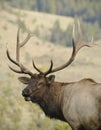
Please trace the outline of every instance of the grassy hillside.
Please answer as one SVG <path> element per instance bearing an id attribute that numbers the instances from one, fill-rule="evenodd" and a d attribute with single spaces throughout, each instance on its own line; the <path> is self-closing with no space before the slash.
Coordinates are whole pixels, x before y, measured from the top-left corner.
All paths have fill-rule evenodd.
<path id="1" fill-rule="evenodd" d="M 25 102 L 22 96 L 21 97 L 21 92 L 24 87 L 17 79 L 19 75 L 16 74 L 10 71 L 8 67 L 8 64 L 13 65 L 11 64 L 10 64 L 6 56 L 6 48 L 8 47 L 12 56 L 14 57 L 15 52 L 16 34 L 19 23 L 22 27 L 21 37 L 21 41 L 25 36 L 26 35 L 25 30 L 27 29 L 31 30 L 31 33 L 37 27 L 39 27 L 41 31 L 44 31 L 44 33 L 48 33 L 47 30 L 50 30 L 52 26 L 57 19 L 59 19 L 61 27 L 61 28 L 65 29 L 68 25 L 73 23 L 73 19 L 71 18 L 61 17 L 59 16 L 27 11 L 8 8 L 8 11 L 1 10 L 0 15 L 0 70 L 0 85 L 1 89 L 0 94 L 0 130 L 48 130 L 61 130 L 70 130 L 70 127 L 62 122 L 48 119 L 43 113 L 40 109 L 39 107 L 34 104 Z M 81 79 L 85 77 L 88 78 L 92 78 L 96 80 L 97 82 L 101 82 L 101 75 L 100 77 L 101 69 L 101 59 L 100 61 L 101 53 L 101 43 L 99 42 L 98 41 L 97 45 L 91 48 L 86 48 L 82 49 L 76 58 L 76 60 L 71 66 L 64 70 L 56 73 L 56 80 L 68 82 L 72 81 L 76 81 Z M 43 40 L 43 41 L 34 35 L 30 40 L 28 44 L 24 47 L 22 51 L 22 55 L 21 59 L 24 64 L 35 72 L 31 64 L 31 59 L 34 58 L 36 63 L 41 69 L 46 70 L 49 65 L 49 60 L 53 58 L 54 66 L 58 66 L 65 62 L 68 59 L 71 52 L 71 48 L 67 48 L 57 45 L 56 46 Z M 66 75 L 65 77 L 63 76 Z"/>

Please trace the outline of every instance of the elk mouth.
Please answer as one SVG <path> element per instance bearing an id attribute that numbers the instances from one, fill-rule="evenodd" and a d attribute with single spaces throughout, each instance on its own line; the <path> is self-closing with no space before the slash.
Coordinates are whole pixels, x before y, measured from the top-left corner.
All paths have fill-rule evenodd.
<path id="1" fill-rule="evenodd" d="M 24 96 L 25 101 L 31 101 L 31 100 L 30 96 L 26 95 L 22 93 L 23 98 Z"/>
<path id="2" fill-rule="evenodd" d="M 24 97 L 25 101 L 31 101 L 31 98 L 29 97 Z"/>
<path id="3" fill-rule="evenodd" d="M 31 100 L 30 96 L 29 91 L 27 91 L 23 90 L 22 93 L 23 98 L 24 96 L 25 101 L 31 101 Z"/>
<path id="4" fill-rule="evenodd" d="M 22 91 L 22 96 L 24 97 L 25 101 L 30 101 L 34 102 L 34 103 L 39 101 L 39 98 L 38 98 L 34 96 L 33 97 L 33 93 L 29 93 L 31 94 L 27 93 L 27 91 Z"/>

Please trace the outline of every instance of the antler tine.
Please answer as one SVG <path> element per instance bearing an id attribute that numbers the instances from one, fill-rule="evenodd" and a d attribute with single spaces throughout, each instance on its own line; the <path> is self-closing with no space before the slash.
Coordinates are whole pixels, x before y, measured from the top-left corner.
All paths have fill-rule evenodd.
<path id="1" fill-rule="evenodd" d="M 10 66 L 9 67 L 11 70 L 17 73 L 24 74 L 22 73 L 26 74 L 29 74 L 31 76 L 34 74 L 31 72 L 20 63 L 19 63 L 11 58 L 10 54 L 9 53 L 8 48 L 6 52 L 6 53 L 9 60 L 13 63 L 19 67 L 20 67 L 20 70 L 17 70 L 15 69 Z"/>
<path id="2" fill-rule="evenodd" d="M 49 68 L 45 73 L 44 71 L 44 75 L 49 75 L 47 74 L 51 73 L 53 66 L 53 61 L 51 59 L 50 63 L 51 63 Z"/>
<path id="3" fill-rule="evenodd" d="M 50 73 L 51 73 L 53 66 L 53 61 L 51 59 L 51 64 L 49 68 L 46 72 L 42 72 L 41 70 L 37 68 L 34 62 L 34 60 L 31 62 L 33 63 L 33 67 L 41 74 L 45 76 Z"/>
<path id="4" fill-rule="evenodd" d="M 61 70 L 70 65 L 74 60 L 78 51 L 83 47 L 85 46 L 89 47 L 93 46 L 90 44 L 93 43 L 93 36 L 90 42 L 83 42 L 82 39 L 82 33 L 80 25 L 80 24 L 79 20 L 77 24 L 78 34 L 78 39 L 76 44 L 75 35 L 75 23 L 73 26 L 72 38 L 72 42 L 73 48 L 71 56 L 67 62 L 61 66 L 50 70 L 48 74 L 51 73 Z"/>
<path id="5" fill-rule="evenodd" d="M 16 60 L 19 61 L 20 59 L 20 48 L 24 46 L 28 41 L 30 39 L 31 35 L 32 34 L 28 33 L 25 39 L 23 39 L 25 40 L 20 43 L 19 34 L 20 36 L 20 28 L 19 26 L 17 33 L 17 38 L 16 51 Z"/>
<path id="6" fill-rule="evenodd" d="M 16 73 L 22 74 L 24 73 L 20 70 L 17 70 L 15 69 L 10 66 L 9 67 L 10 69 Z"/>
<path id="7" fill-rule="evenodd" d="M 15 69 L 10 66 L 8 67 L 13 71 L 17 73 L 21 74 L 25 73 L 23 74 L 29 74 L 31 77 L 33 74 L 33 73 L 27 70 L 26 72 L 26 68 L 19 70 Z M 24 67 L 24 66 L 23 65 L 23 67 Z M 25 70 L 24 71 L 24 69 L 25 69 Z"/>
<path id="8" fill-rule="evenodd" d="M 91 41 L 89 42 L 84 42 L 82 38 L 82 33 L 79 20 L 78 21 L 78 25 L 77 23 L 78 31 L 78 40 L 76 46 L 76 54 L 82 47 L 87 46 L 85 47 L 90 47 L 94 44 L 90 44 L 95 42 L 93 40 L 93 35 Z"/>
<path id="9" fill-rule="evenodd" d="M 7 48 L 6 52 L 8 59 L 13 63 L 18 66 L 19 66 L 19 63 L 11 58 L 9 52 Z"/>
<path id="10" fill-rule="evenodd" d="M 80 42 L 81 41 L 82 43 L 82 33 L 80 25 L 80 21 L 78 19 L 77 23 L 78 29 L 78 41 Z"/>
<path id="11" fill-rule="evenodd" d="M 33 67 L 41 74 L 43 74 L 43 72 L 39 69 L 37 68 L 34 62 L 34 60 L 32 60 Z"/>
<path id="12" fill-rule="evenodd" d="M 29 33 L 28 34 L 26 38 L 23 42 L 20 43 L 20 47 L 22 47 L 27 43 L 30 38 L 31 37 L 33 36 Z"/>
<path id="13" fill-rule="evenodd" d="M 19 32 L 20 34 L 20 28 L 18 28 L 17 34 L 17 38 L 16 51 L 16 60 L 13 60 L 13 57 L 12 59 L 9 53 L 8 48 L 6 52 L 6 53 L 9 60 L 20 68 L 20 70 L 13 69 L 13 68 L 9 66 L 9 68 L 13 71 L 17 73 L 21 73 L 28 74 L 31 76 L 34 74 L 28 70 L 25 66 L 20 63 L 20 48 L 22 47 L 27 43 L 31 36 L 32 35 L 28 34 L 24 41 L 20 43 L 19 34 L 20 36 Z"/>
<path id="14" fill-rule="evenodd" d="M 19 42 L 20 41 L 19 36 L 20 28 L 19 26 L 17 33 L 17 37 L 16 50 L 16 61 L 20 62 L 19 61 L 20 52 L 19 49 L 20 49 Z"/>

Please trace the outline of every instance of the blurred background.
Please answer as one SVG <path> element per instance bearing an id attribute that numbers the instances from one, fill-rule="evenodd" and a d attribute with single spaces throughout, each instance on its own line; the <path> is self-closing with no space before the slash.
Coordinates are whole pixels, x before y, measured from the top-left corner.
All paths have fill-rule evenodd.
<path id="1" fill-rule="evenodd" d="M 92 0 L 0 0 L 0 74 L 0 130 L 61 130 L 71 130 L 68 124 L 55 120 L 51 120 L 47 118 L 38 106 L 29 102 L 25 102 L 21 94 L 24 87 L 17 79 L 20 76 L 11 71 L 8 66 L 9 64 L 15 68 L 8 60 L 6 54 L 6 49 L 8 48 L 12 57 L 15 58 L 15 52 L 16 38 L 17 30 L 19 26 L 21 27 L 20 38 L 23 41 L 27 34 L 27 32 L 31 32 L 33 36 L 25 47 L 23 47 L 21 55 L 21 59 L 22 63 L 31 69 L 35 73 L 36 73 L 32 66 L 32 59 L 34 59 L 38 67 L 42 70 L 46 70 L 50 64 L 50 59 L 53 59 L 54 67 L 59 66 L 67 61 L 71 54 L 71 50 L 72 28 L 74 22 L 76 24 L 79 18 L 83 35 L 83 40 L 90 41 L 92 36 L 94 37 L 94 42 L 97 44 L 90 48 L 83 48 L 78 54 L 75 61 L 69 67 L 62 71 L 55 73 L 57 81 L 62 81 L 66 82 L 77 81 L 83 78 L 93 78 L 97 82 L 101 82 L 101 0 L 96 0 L 98 1 Z M 78 36 L 76 30 L 76 36 Z"/>

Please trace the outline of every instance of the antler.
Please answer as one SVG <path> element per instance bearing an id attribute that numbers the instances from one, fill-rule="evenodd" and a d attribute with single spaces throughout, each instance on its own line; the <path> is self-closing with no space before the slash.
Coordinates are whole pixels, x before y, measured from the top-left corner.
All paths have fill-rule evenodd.
<path id="1" fill-rule="evenodd" d="M 51 64 L 49 68 L 46 72 L 43 72 L 39 69 L 37 67 L 34 62 L 34 59 L 33 62 L 33 67 L 41 74 L 45 76 L 51 73 L 59 71 L 69 66 L 74 60 L 76 56 L 76 55 L 81 48 L 85 46 L 90 47 L 93 45 L 90 43 L 94 43 L 93 40 L 93 36 L 90 42 L 84 42 L 82 39 L 82 34 L 80 26 L 80 22 L 78 20 L 77 28 L 78 26 L 78 39 L 76 44 L 75 37 L 75 24 L 73 27 L 72 42 L 73 48 L 71 56 L 67 62 L 61 66 L 53 69 L 53 62 L 51 59 Z M 16 53 L 16 60 L 13 60 L 10 55 L 8 50 L 7 48 L 6 54 L 7 52 L 7 56 L 9 60 L 20 68 L 20 70 L 13 69 L 13 68 L 9 66 L 9 68 L 13 71 L 17 73 L 21 73 L 28 74 L 31 76 L 35 75 L 34 74 L 28 70 L 25 66 L 20 63 L 20 48 L 22 47 L 27 43 L 31 36 L 30 33 L 29 33 L 24 41 L 20 43 L 19 36 L 20 29 L 19 27 L 17 34 L 17 38 Z"/>
<path id="2" fill-rule="evenodd" d="M 80 26 L 80 22 L 78 21 L 77 25 L 78 29 L 78 39 L 76 44 L 75 37 L 75 24 L 73 27 L 72 42 L 73 47 L 72 54 L 70 58 L 66 63 L 59 67 L 52 69 L 53 68 L 53 64 L 52 60 L 51 63 L 49 71 L 46 72 L 48 73 L 45 73 L 45 75 L 55 72 L 59 71 L 69 66 L 74 60 L 76 56 L 76 55 L 81 48 L 85 46 L 90 47 L 93 45 L 90 43 L 94 43 L 93 40 L 93 36 L 90 42 L 86 42 L 82 41 L 82 34 Z M 35 65 L 34 66 L 35 68 Z"/>
<path id="3" fill-rule="evenodd" d="M 45 76 L 50 73 L 51 73 L 51 71 L 53 67 L 53 61 L 51 59 L 51 64 L 49 68 L 46 72 L 43 72 L 37 68 L 34 62 L 34 59 L 33 62 L 33 67 L 41 74 Z"/>
<path id="4" fill-rule="evenodd" d="M 31 35 L 29 32 L 28 34 L 24 41 L 20 43 L 19 35 L 20 31 L 20 28 L 18 28 L 17 34 L 17 38 L 16 51 L 16 60 L 13 60 L 13 57 L 12 59 L 9 53 L 8 48 L 6 52 L 6 53 L 9 60 L 20 68 L 20 70 L 17 70 L 9 66 L 9 68 L 13 71 L 17 73 L 19 73 L 24 74 L 22 73 L 26 74 L 29 74 L 31 76 L 34 74 L 25 67 L 25 66 L 20 63 L 20 51 L 21 47 L 23 47 L 28 41 L 31 37 Z"/>

